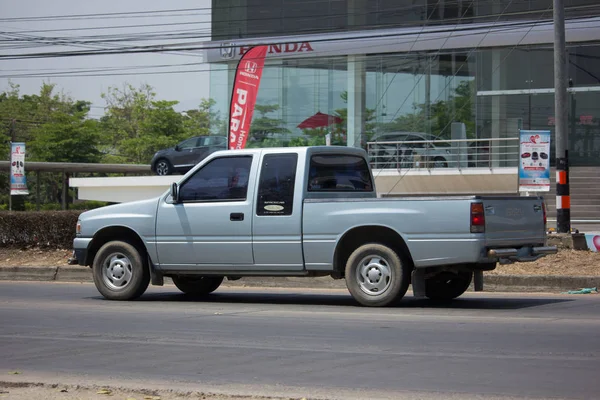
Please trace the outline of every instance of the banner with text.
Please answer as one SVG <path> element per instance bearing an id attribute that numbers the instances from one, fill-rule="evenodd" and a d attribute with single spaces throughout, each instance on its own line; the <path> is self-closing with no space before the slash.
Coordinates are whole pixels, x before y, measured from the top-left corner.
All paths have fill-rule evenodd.
<path id="1" fill-rule="evenodd" d="M 11 159 L 10 188 L 11 195 L 28 195 L 29 193 L 27 187 L 25 172 L 25 143 L 19 142 L 20 143 L 11 143 Z"/>
<path id="2" fill-rule="evenodd" d="M 241 149 L 245 148 L 248 137 L 253 114 L 265 60 L 267 50 L 268 46 L 258 46 L 250 49 L 241 58 L 236 70 L 231 101 L 229 119 L 229 149 Z"/>
<path id="3" fill-rule="evenodd" d="M 550 190 L 550 145 L 551 135 L 550 131 L 520 130 L 519 163 L 519 191 L 524 192 L 537 192 Z"/>

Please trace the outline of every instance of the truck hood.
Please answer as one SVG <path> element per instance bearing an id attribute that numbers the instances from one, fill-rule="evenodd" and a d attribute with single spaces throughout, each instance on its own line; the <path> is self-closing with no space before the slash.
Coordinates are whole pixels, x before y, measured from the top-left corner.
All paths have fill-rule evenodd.
<path id="1" fill-rule="evenodd" d="M 87 211 L 80 214 L 79 219 L 81 226 L 81 235 L 85 237 L 91 237 L 96 232 L 106 226 L 119 226 L 130 227 L 136 231 L 142 230 L 147 231 L 153 231 L 155 218 L 157 210 L 158 203 L 161 197 L 156 197 L 150 199 L 130 202 L 107 206 Z M 141 231 L 137 233 L 143 234 Z"/>

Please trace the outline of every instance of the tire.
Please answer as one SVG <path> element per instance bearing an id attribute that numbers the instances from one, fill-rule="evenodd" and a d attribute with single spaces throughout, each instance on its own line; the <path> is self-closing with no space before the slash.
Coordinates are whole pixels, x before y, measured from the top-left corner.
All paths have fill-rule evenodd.
<path id="1" fill-rule="evenodd" d="M 359 247 L 351 254 L 346 265 L 345 272 L 346 285 L 353 298 L 363 306 L 378 307 L 386 306 L 400 300 L 406 294 L 410 279 L 410 270 L 407 263 L 403 262 L 398 254 L 390 248 L 384 245 L 376 243 L 369 243 Z"/>
<path id="2" fill-rule="evenodd" d="M 172 278 L 175 286 L 185 294 L 196 296 L 202 296 L 207 295 L 216 290 L 221 284 L 224 278 L 224 277 L 201 276 L 197 277 L 183 276 L 173 276 Z"/>
<path id="3" fill-rule="evenodd" d="M 464 294 L 471 284 L 473 273 L 461 271 L 459 272 L 454 272 L 444 271 L 425 281 L 425 294 L 429 299 L 434 300 L 448 301 L 456 298 Z"/>
<path id="4" fill-rule="evenodd" d="M 110 300 L 130 300 L 135 299 L 142 295 L 148 287 L 150 280 L 150 275 L 148 267 L 144 261 L 140 251 L 130 244 L 122 241 L 112 241 L 105 244 L 99 249 L 93 262 L 93 279 L 96 287 L 101 294 L 106 298 Z"/>
<path id="5" fill-rule="evenodd" d="M 157 175 L 163 176 L 170 175 L 173 173 L 173 167 L 169 161 L 166 159 L 162 158 L 158 160 L 157 160 L 155 164 L 155 168 L 154 169 Z"/>
<path id="6" fill-rule="evenodd" d="M 441 157 L 435 157 L 434 160 L 434 168 L 447 168 L 448 166 L 448 164 L 445 158 Z"/>

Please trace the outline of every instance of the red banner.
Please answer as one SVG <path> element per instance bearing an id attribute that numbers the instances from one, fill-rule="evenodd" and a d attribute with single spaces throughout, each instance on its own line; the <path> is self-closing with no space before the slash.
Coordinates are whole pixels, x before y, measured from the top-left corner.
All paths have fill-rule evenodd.
<path id="1" fill-rule="evenodd" d="M 240 60 L 237 67 L 233 88 L 230 110 L 229 123 L 229 149 L 241 149 L 245 148 L 248 136 L 261 78 L 268 46 L 258 46 L 252 48 L 245 53 Z"/>

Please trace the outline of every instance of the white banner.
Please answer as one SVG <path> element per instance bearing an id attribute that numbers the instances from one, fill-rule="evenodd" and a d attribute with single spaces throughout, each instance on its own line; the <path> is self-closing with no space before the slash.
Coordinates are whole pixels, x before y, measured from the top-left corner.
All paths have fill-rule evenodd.
<path id="1" fill-rule="evenodd" d="M 25 172 L 25 143 L 20 142 L 16 143 L 11 143 L 11 168 L 10 181 L 11 195 L 28 195 L 29 193 L 27 187 Z"/>

